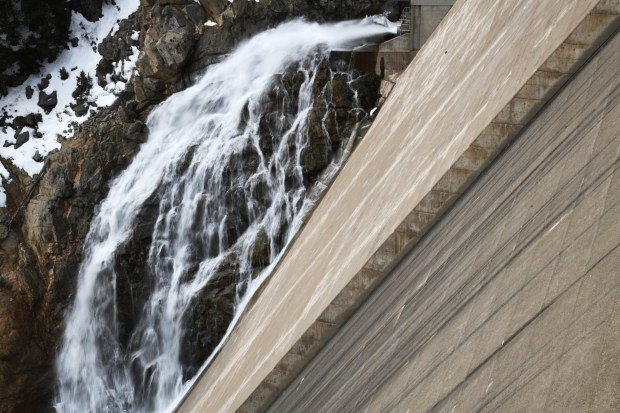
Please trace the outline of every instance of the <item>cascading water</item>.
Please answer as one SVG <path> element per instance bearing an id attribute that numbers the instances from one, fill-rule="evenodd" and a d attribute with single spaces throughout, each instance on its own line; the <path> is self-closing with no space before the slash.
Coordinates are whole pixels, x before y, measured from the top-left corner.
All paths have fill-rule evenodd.
<path id="1" fill-rule="evenodd" d="M 260 237 L 268 247 L 269 262 L 273 265 L 297 229 L 307 208 L 307 181 L 301 161 L 308 138 L 308 117 L 313 108 L 313 89 L 320 64 L 325 62 L 331 49 L 393 30 L 375 24 L 357 22 L 323 25 L 295 21 L 258 35 L 241 46 L 222 63 L 211 66 L 195 86 L 174 95 L 150 114 L 148 121 L 150 136 L 131 164 L 112 184 L 108 196 L 99 207 L 85 244 L 75 300 L 67 318 L 61 350 L 57 360 L 58 386 L 56 409 L 60 412 L 163 411 L 181 394 L 186 379 L 181 361 L 184 315 L 195 299 L 231 255 L 236 256 L 238 267 L 236 319 L 243 310 L 245 302 L 269 270 L 256 279 L 252 255 Z M 128 337 L 122 339 L 117 292 L 116 255 L 120 246 L 131 237 L 139 214 L 146 202 L 159 204 L 148 255 L 149 290 L 139 318 Z M 292 116 L 285 111 L 272 116 L 267 140 L 264 131 L 265 115 L 261 104 L 269 93 L 277 93 L 282 107 L 291 106 Z M 293 63 L 302 77 L 293 96 L 280 86 L 286 69 Z"/>

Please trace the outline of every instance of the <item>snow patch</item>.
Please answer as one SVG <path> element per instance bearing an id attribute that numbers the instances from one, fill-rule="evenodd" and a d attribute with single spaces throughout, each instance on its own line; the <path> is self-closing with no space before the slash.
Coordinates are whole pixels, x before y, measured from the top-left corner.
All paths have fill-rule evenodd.
<path id="1" fill-rule="evenodd" d="M 2 115 L 9 115 L 8 123 L 16 116 L 25 116 L 31 113 L 40 113 L 43 121 L 38 124 L 39 137 L 35 137 L 31 131 L 28 141 L 18 148 L 2 145 L 14 143 L 15 130 L 10 127 L 0 129 L 0 157 L 13 163 L 31 176 L 40 172 L 44 162 L 36 162 L 33 158 L 37 151 L 43 157 L 53 150 L 60 148 L 59 138 L 67 139 L 72 136 L 76 124 L 85 121 L 90 115 L 90 109 L 82 116 L 77 116 L 70 106 L 75 100 L 72 96 L 77 84 L 77 79 L 82 71 L 93 79 L 93 86 L 87 99 L 98 107 L 105 107 L 113 103 L 118 93 L 122 91 L 134 68 L 138 53 L 136 47 L 132 48 L 134 53 L 125 61 L 115 67 L 116 72 L 121 74 L 122 80 L 103 88 L 96 83 L 96 67 L 102 56 L 97 51 L 97 45 L 111 32 L 118 29 L 118 22 L 126 18 L 138 8 L 140 0 L 122 0 L 116 5 L 104 4 L 102 12 L 104 16 L 97 22 L 89 22 L 80 13 L 73 12 L 69 38 L 77 37 L 79 41 L 77 47 L 71 47 L 43 69 L 41 74 L 33 75 L 20 86 L 9 90 L 9 94 L 2 99 Z M 49 84 L 43 91 L 49 95 L 55 91 L 57 95 L 57 105 L 47 114 L 38 106 L 39 84 L 45 75 L 50 75 Z M 0 206 L 6 206 L 6 195 L 0 186 Z M 26 95 L 26 87 L 31 87 L 35 92 L 29 100 Z M 5 168 L 0 168 L 0 174 L 10 181 L 10 177 Z M 62 80 L 61 72 L 63 68 L 69 76 Z M 133 38 L 140 33 L 134 32 Z"/>

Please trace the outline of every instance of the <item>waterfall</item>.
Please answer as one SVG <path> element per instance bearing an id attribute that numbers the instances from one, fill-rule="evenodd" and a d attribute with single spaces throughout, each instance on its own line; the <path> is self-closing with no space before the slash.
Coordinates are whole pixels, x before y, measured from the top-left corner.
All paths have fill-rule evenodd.
<path id="1" fill-rule="evenodd" d="M 98 207 L 85 243 L 83 260 L 80 266 L 76 296 L 67 316 L 62 345 L 57 360 L 58 385 L 55 408 L 60 412 L 149 412 L 166 410 L 182 391 L 187 380 L 181 361 L 184 316 L 217 272 L 234 255 L 238 269 L 234 318 L 238 319 L 250 296 L 265 277 L 301 224 L 304 212 L 308 210 L 307 183 L 301 161 L 308 137 L 308 119 L 313 107 L 313 88 L 319 68 L 333 48 L 348 47 L 358 40 L 386 33 L 391 29 L 367 22 L 350 22 L 322 25 L 295 20 L 258 35 L 241 45 L 221 63 L 211 66 L 195 85 L 172 96 L 152 112 L 147 121 L 149 136 L 128 168 L 112 182 L 108 196 Z M 119 248 L 131 238 L 141 212 L 147 204 L 153 204 L 157 213 L 147 258 L 149 282 L 143 287 L 147 292 L 138 320 L 128 336 L 119 321 L 118 282 L 115 265 Z M 271 117 L 266 140 L 263 104 L 268 94 L 276 94 L 280 107 L 290 109 Z M 258 276 L 251 256 L 259 240 L 267 248 L 271 265 Z M 292 94 L 283 85 L 286 70 L 292 65 L 300 75 L 298 89 Z"/>

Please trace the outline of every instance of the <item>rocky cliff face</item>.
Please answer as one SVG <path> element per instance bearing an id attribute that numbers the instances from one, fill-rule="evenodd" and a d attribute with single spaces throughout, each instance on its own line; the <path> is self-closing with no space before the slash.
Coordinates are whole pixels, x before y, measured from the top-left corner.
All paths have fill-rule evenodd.
<path id="1" fill-rule="evenodd" d="M 73 138 L 65 142 L 60 150 L 48 156 L 41 174 L 32 179 L 3 160 L 3 165 L 12 171 L 13 181 L 5 183 L 8 207 L 0 210 L 0 412 L 50 412 L 54 384 L 53 363 L 62 327 L 63 317 L 74 293 L 82 246 L 97 204 L 106 196 L 109 181 L 127 166 L 148 133 L 143 121 L 153 106 L 186 85 L 209 65 L 218 61 L 241 40 L 285 20 L 300 16 L 321 21 L 358 17 L 379 12 L 385 1 L 264 0 L 257 2 L 217 0 L 202 0 L 200 5 L 192 0 L 142 0 L 139 12 L 120 24 L 120 30 L 100 44 L 102 81 L 107 67 L 128 52 L 131 31 L 139 30 L 140 52 L 133 81 L 115 104 L 101 111 L 77 129 Z M 354 128 L 374 105 L 378 90 L 378 80 L 373 74 L 353 73 L 352 77 L 345 77 L 343 63 L 325 62 L 315 84 L 315 108 L 311 115 L 310 143 L 303 155 L 304 176 L 309 186 L 347 142 Z M 237 276 L 234 254 L 213 283 L 207 287 L 188 317 L 185 347 L 187 374 L 191 375 L 213 349 L 230 320 L 235 292 L 233 285 Z M 118 290 L 122 321 L 128 332 L 139 313 L 140 297 L 131 294 L 135 286 L 147 287 L 146 256 L 156 212 L 147 203 L 132 238 L 124 245 L 117 258 Z M 261 131 L 265 139 L 261 144 L 268 148 L 270 129 L 275 127 L 273 112 L 286 111 L 275 94 L 266 99 Z M 268 265 L 268 247 L 258 240 L 252 260 L 258 269 Z M 76 1 L 72 4 L 95 19 L 102 2 Z M 295 68 L 291 68 L 279 81 L 293 93 L 297 81 Z M 252 168 L 252 154 L 248 154 L 247 165 Z M 356 95 L 363 110 L 356 109 Z M 216 22 L 216 26 L 204 25 L 209 21 Z"/>
<path id="2" fill-rule="evenodd" d="M 143 124 L 124 108 L 121 101 L 80 127 L 73 139 L 65 143 L 62 150 L 49 156 L 42 174 L 33 180 L 14 181 L 9 192 L 9 208 L 2 210 L 0 254 L 0 329 L 2 333 L 0 343 L 0 379 L 2 386 L 0 403 L 5 411 L 49 411 L 53 380 L 53 360 L 65 310 L 75 289 L 77 269 L 80 262 L 81 246 L 88 230 L 95 206 L 105 196 L 108 181 L 126 166 L 146 135 Z"/>

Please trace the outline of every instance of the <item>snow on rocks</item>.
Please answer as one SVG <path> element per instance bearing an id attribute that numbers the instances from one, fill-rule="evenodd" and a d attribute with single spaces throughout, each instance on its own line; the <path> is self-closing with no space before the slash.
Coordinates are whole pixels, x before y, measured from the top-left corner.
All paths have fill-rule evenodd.
<path id="1" fill-rule="evenodd" d="M 97 65 L 102 57 L 97 50 L 97 45 L 107 36 L 119 27 L 117 23 L 138 9 L 139 0 L 117 0 L 115 4 L 104 4 L 102 17 L 96 22 L 90 22 L 77 12 L 72 14 L 70 41 L 67 49 L 54 61 L 42 69 L 42 73 L 32 76 L 18 87 L 10 89 L 8 95 L 0 100 L 0 118 L 4 119 L 0 132 L 0 157 L 20 168 L 30 175 L 38 174 L 43 166 L 43 159 L 52 150 L 60 148 L 59 138 L 68 138 L 72 136 L 76 122 L 80 123 L 89 118 L 92 108 L 109 106 L 114 102 L 118 93 L 122 92 L 134 69 L 138 54 L 137 47 L 131 46 L 132 54 L 119 62 L 113 63 L 113 72 L 106 76 L 106 84 L 102 85 L 95 80 Z M 76 98 L 76 88 L 80 79 L 91 86 L 83 88 Z M 21 124 L 21 119 L 29 116 L 36 121 L 34 125 Z M 0 164 L 0 175 L 5 179 L 10 180 L 9 172 Z M 4 189 L 0 187 L 0 206 L 5 206 L 6 200 Z M 134 32 L 130 38 L 137 42 L 140 32 Z"/>

